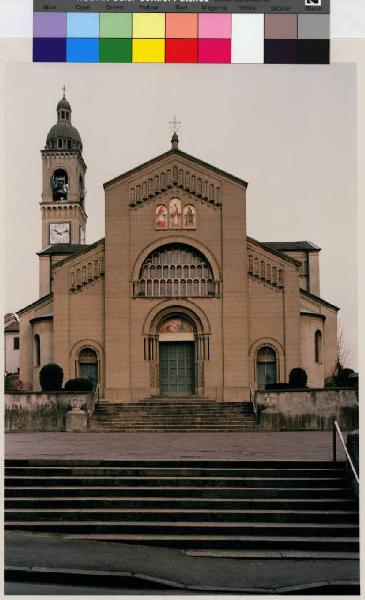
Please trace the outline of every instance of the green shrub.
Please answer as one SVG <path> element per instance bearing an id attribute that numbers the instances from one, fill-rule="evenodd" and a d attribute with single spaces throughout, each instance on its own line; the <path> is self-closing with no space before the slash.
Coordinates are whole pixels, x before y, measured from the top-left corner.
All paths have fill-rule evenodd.
<path id="1" fill-rule="evenodd" d="M 76 392 L 88 391 L 92 391 L 93 389 L 93 384 L 89 379 L 85 378 L 75 378 L 67 381 L 64 387 L 65 391 Z"/>
<path id="2" fill-rule="evenodd" d="M 62 368 L 58 364 L 50 363 L 43 366 L 40 371 L 39 375 L 39 379 L 41 387 L 43 391 L 59 391 L 62 389 L 63 377 L 63 372 Z"/>
<path id="3" fill-rule="evenodd" d="M 338 387 L 351 387 L 351 380 L 349 380 L 349 376 L 355 373 L 353 369 L 349 368 L 341 368 L 336 378 L 335 385 Z"/>
<path id="4" fill-rule="evenodd" d="M 305 388 L 307 385 L 307 374 L 305 370 L 301 368 L 293 368 L 290 373 L 289 376 L 289 386 L 292 388 Z"/>

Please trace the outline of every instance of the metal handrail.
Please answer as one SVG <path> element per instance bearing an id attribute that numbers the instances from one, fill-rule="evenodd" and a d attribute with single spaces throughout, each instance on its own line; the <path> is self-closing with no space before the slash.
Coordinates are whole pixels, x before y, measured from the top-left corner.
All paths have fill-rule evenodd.
<path id="1" fill-rule="evenodd" d="M 337 448 L 337 435 L 338 435 L 343 447 L 345 452 L 346 458 L 351 468 L 358 486 L 359 484 L 359 478 L 354 466 L 354 465 L 350 456 L 346 445 L 340 428 L 338 423 L 335 419 L 333 422 L 333 462 L 336 463 L 337 457 L 336 458 Z"/>
<path id="2" fill-rule="evenodd" d="M 100 384 L 98 383 L 95 389 L 96 390 L 92 392 L 91 397 L 87 405 L 87 413 L 89 418 L 91 417 L 93 413 L 95 408 L 95 404 L 99 403 L 100 397 Z"/>
<path id="3" fill-rule="evenodd" d="M 256 396 L 256 392 L 254 391 L 250 383 L 249 387 L 250 393 L 250 402 L 252 403 L 255 416 L 257 422 L 257 411 Z"/>

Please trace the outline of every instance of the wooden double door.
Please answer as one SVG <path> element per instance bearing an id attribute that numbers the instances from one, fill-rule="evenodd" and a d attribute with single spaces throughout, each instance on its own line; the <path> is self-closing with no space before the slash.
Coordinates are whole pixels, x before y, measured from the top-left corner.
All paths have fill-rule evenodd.
<path id="1" fill-rule="evenodd" d="M 160 394 L 167 396 L 182 396 L 195 394 L 195 359 L 194 342 L 187 342 L 181 341 L 179 342 L 160 342 L 159 347 L 160 383 Z"/>

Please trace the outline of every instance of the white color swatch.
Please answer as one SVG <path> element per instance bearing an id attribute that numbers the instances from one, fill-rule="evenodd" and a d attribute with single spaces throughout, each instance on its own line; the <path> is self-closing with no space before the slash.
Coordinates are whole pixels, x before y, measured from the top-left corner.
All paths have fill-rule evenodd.
<path id="1" fill-rule="evenodd" d="M 264 63 L 264 14 L 249 15 L 245 14 L 232 14 L 232 21 L 231 63 Z"/>

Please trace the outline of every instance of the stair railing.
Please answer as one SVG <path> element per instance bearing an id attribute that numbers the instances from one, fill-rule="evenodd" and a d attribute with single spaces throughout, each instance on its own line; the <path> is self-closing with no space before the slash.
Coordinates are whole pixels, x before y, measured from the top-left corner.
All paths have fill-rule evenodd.
<path id="1" fill-rule="evenodd" d="M 100 385 L 98 382 L 95 389 L 91 394 L 90 398 L 87 405 L 87 411 L 88 419 L 90 419 L 91 418 L 93 414 L 95 409 L 95 405 L 99 403 L 100 399 Z"/>
<path id="2" fill-rule="evenodd" d="M 258 422 L 258 416 L 256 398 L 256 392 L 252 387 L 250 383 L 249 387 L 250 395 L 250 401 L 253 407 L 253 410 L 255 415 L 256 423 Z"/>
<path id="3" fill-rule="evenodd" d="M 349 464 L 356 482 L 359 486 L 359 477 L 354 466 L 353 462 L 351 458 L 344 440 L 343 435 L 338 423 L 335 419 L 333 422 L 333 462 L 336 463 L 337 461 L 337 436 L 338 436 L 342 444 L 348 464 Z"/>

